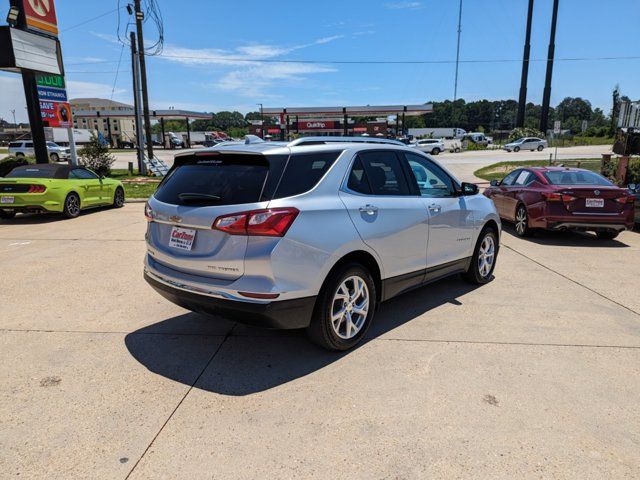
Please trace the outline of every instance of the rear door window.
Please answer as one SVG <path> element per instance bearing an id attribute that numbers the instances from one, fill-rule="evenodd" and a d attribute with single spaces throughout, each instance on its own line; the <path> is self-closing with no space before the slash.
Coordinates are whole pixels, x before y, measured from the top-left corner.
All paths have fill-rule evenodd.
<path id="1" fill-rule="evenodd" d="M 159 201 L 176 205 L 192 205 L 196 204 L 225 205 L 255 203 L 260 201 L 270 169 L 268 159 L 263 155 L 240 155 L 223 154 L 200 157 L 195 156 L 174 168 L 165 178 L 154 195 Z M 280 177 L 281 169 L 277 176 Z"/>
<path id="2" fill-rule="evenodd" d="M 301 154 L 294 154 L 290 156 L 285 169 L 274 196 L 274 199 L 287 197 L 301 194 L 313 189 L 324 175 L 335 162 L 343 151 L 332 151 L 330 152 L 324 152 Z"/>

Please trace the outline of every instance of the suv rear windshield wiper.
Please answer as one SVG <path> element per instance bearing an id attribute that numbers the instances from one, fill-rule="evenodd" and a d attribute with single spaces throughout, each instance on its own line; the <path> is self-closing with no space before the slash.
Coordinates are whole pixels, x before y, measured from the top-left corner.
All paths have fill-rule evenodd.
<path id="1" fill-rule="evenodd" d="M 184 202 L 203 203 L 216 203 L 222 200 L 220 196 L 202 193 L 180 193 L 178 196 L 179 199 Z"/>

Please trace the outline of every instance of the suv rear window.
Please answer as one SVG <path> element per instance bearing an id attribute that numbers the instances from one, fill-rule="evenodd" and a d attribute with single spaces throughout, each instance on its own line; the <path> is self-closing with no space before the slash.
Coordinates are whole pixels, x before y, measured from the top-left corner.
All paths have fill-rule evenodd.
<path id="1" fill-rule="evenodd" d="M 288 161 L 284 172 L 277 188 L 274 199 L 287 197 L 301 194 L 313 189 L 324 175 L 334 163 L 343 151 L 331 151 L 329 152 L 323 152 L 303 154 L 295 154 L 291 155 Z"/>

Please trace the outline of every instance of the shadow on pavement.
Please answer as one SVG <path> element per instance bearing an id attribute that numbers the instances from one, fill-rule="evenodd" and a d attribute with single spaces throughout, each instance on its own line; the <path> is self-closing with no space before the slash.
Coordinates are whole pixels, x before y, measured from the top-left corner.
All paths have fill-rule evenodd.
<path id="1" fill-rule="evenodd" d="M 565 246 L 576 247 L 599 248 L 629 248 L 627 244 L 622 242 L 617 239 L 611 240 L 605 240 L 599 239 L 593 232 L 556 231 L 542 230 L 537 230 L 532 236 L 524 238 L 522 240 L 540 245 L 551 246 Z M 503 221 L 502 227 L 503 229 L 503 234 L 506 233 L 519 239 L 512 224 Z"/>
<path id="2" fill-rule="evenodd" d="M 61 221 L 72 221 L 76 219 L 68 219 L 61 213 L 19 213 L 12 219 L 0 219 L 0 224 L 13 225 L 19 225 L 42 224 L 51 223 Z M 103 211 L 112 209 L 111 205 L 82 210 L 78 218 L 95 214 Z"/>
<path id="3" fill-rule="evenodd" d="M 217 335 L 229 335 L 212 361 L 195 386 L 200 389 L 225 395 L 242 396 L 270 389 L 315 372 L 347 356 L 355 350 L 340 353 L 326 351 L 312 344 L 306 337 L 303 331 L 284 331 L 268 330 L 240 325 L 233 326 L 225 320 L 188 313 L 146 327 L 126 335 L 125 343 L 131 355 L 151 372 L 188 385 L 192 385 L 194 365 L 190 365 L 190 352 L 202 346 L 204 336 L 213 335 L 217 330 Z M 455 277 L 420 288 L 382 304 L 364 340 L 357 348 L 390 331 L 443 304 L 462 305 L 461 297 L 478 287 Z M 173 343 L 171 351 L 163 351 L 166 335 L 172 336 Z M 219 321 L 225 328 L 215 328 Z"/>

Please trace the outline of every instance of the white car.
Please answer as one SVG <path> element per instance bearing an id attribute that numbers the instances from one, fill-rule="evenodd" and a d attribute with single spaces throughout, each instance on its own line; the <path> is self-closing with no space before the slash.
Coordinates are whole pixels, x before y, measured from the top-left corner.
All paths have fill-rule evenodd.
<path id="1" fill-rule="evenodd" d="M 548 146 L 546 140 L 541 139 L 536 137 L 523 137 L 513 142 L 506 144 L 503 148 L 508 152 L 518 152 L 521 150 L 541 151 Z"/>
<path id="2" fill-rule="evenodd" d="M 18 141 L 16 142 L 10 142 L 8 149 L 8 153 L 18 158 L 23 158 L 27 156 L 35 156 L 34 146 L 32 141 Z M 66 161 L 70 159 L 70 149 L 65 147 L 61 147 L 55 143 L 48 141 L 47 143 L 47 150 L 51 161 L 53 162 Z"/>
<path id="3" fill-rule="evenodd" d="M 413 144 L 411 146 L 423 152 L 432 154 L 433 155 L 437 155 L 446 150 L 445 145 L 443 140 L 439 139 L 423 139 L 417 141 Z"/>

